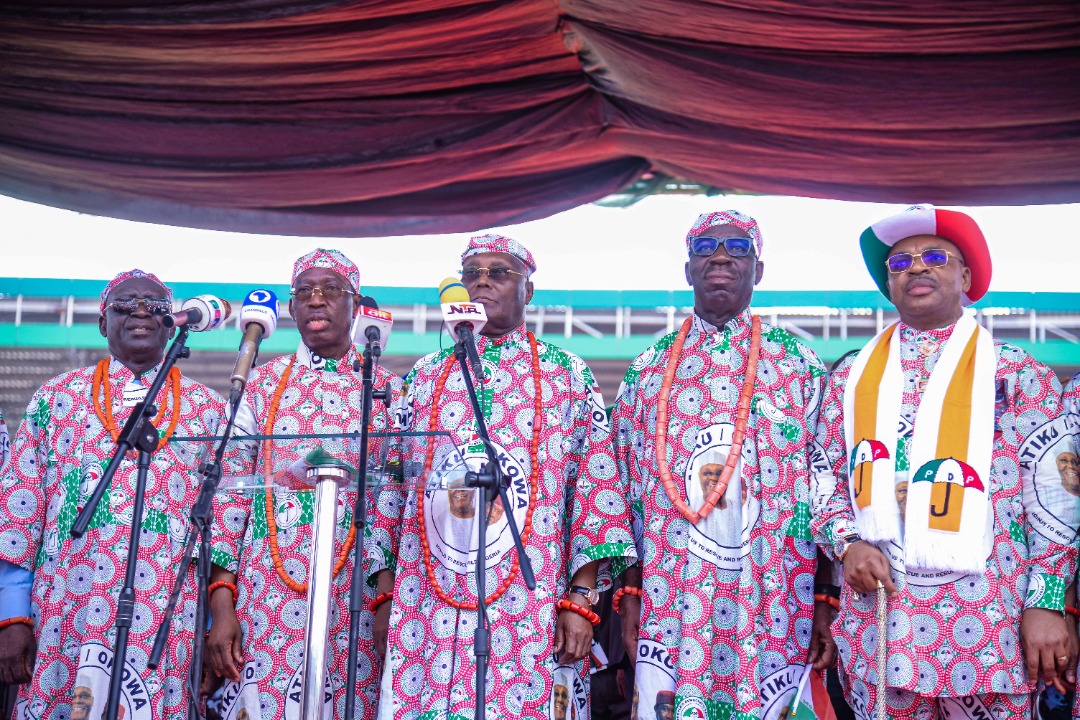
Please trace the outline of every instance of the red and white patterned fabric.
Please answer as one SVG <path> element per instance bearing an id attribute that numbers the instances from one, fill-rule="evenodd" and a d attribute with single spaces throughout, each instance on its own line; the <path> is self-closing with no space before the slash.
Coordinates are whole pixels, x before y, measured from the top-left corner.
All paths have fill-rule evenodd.
<path id="1" fill-rule="evenodd" d="M 237 612 L 243 635 L 244 665 L 241 683 L 226 683 L 222 719 L 235 720 L 244 714 L 253 719 L 299 718 L 304 639 L 307 620 L 306 596 L 291 589 L 279 576 L 272 561 L 264 490 L 251 493 L 220 492 L 215 505 L 213 563 L 237 574 L 238 597 Z M 361 429 L 362 377 L 351 369 L 359 354 L 354 347 L 340 360 L 319 358 L 302 343 L 274 420 L 273 434 L 313 434 L 356 433 Z M 307 583 L 315 493 L 309 489 L 296 491 L 274 490 L 273 499 L 279 551 L 286 571 L 296 583 Z M 333 712 L 327 702 L 323 718 L 343 718 L 349 626 L 349 592 L 354 563 L 352 554 L 334 579 L 328 654 Z M 398 525 L 397 493 L 383 493 L 372 487 L 367 495 L 368 521 L 364 547 L 367 601 L 374 598 L 374 574 L 392 565 Z M 238 434 L 262 434 L 271 402 L 292 356 L 282 356 L 254 370 L 237 420 Z M 374 719 L 380 666 L 372 642 L 373 616 L 366 608 L 362 615 L 355 706 L 358 719 Z M 273 465 L 276 474 L 317 449 L 356 465 L 359 445 L 338 440 L 296 439 L 275 441 Z M 352 525 L 356 491 L 340 491 L 335 545 L 340 552 Z M 231 475 L 245 476 L 262 469 L 261 443 L 245 452 L 230 453 Z M 400 396 L 401 380 L 379 366 L 374 377 L 374 389 L 390 388 L 394 401 Z M 371 432 L 389 431 L 391 414 L 383 402 L 373 402 Z M 371 458 L 380 458 L 384 439 L 371 437 L 369 448 Z"/>
<path id="2" fill-rule="evenodd" d="M 613 415 L 619 471 L 629 485 L 636 537 L 642 560 L 642 612 L 636 669 L 638 718 L 652 720 L 665 717 L 777 718 L 789 706 L 805 667 L 811 634 L 816 550 L 809 533 L 810 452 L 826 370 L 815 354 L 782 329 L 762 324 L 760 356 L 742 454 L 719 505 L 694 526 L 674 507 L 660 479 L 656 456 L 656 408 L 675 333 L 665 336 L 635 360 L 624 379 Z M 699 509 L 729 452 L 751 341 L 751 315 L 745 311 L 718 329 L 695 315 L 680 357 L 668 402 L 667 461 L 680 493 L 692 509 Z"/>
<path id="3" fill-rule="evenodd" d="M 487 607 L 492 641 L 486 700 L 486 717 L 546 720 L 554 715 L 553 685 L 564 685 L 579 720 L 588 720 L 588 664 L 560 665 L 553 655 L 557 600 L 565 596 L 573 573 L 595 559 L 608 562 L 613 576 L 635 559 L 624 485 L 619 482 L 610 442 L 610 424 L 590 370 L 579 357 L 547 343 L 538 342 L 540 377 L 534 375 L 529 343 L 523 326 L 496 340 L 483 336 L 477 340 L 486 380 L 481 400 L 488 427 L 511 485 L 508 492 L 519 529 L 532 509 L 532 529 L 525 544 L 538 582 L 534 593 L 528 590 L 517 572 L 505 593 Z M 477 612 L 457 609 L 437 597 L 426 573 L 419 523 L 435 523 L 450 503 L 447 491 L 427 490 L 421 519 L 415 489 L 405 498 L 389 644 L 390 663 L 384 674 L 381 720 L 406 720 L 473 717 L 475 702 L 475 665 L 472 645 Z M 423 357 L 406 378 L 407 394 L 398 421 L 403 430 L 428 431 L 431 412 L 438 412 L 439 429 L 450 433 L 463 461 L 475 470 L 483 460 L 483 447 L 477 443 L 476 425 L 459 367 L 452 369 L 435 411 L 432 406 L 437 380 L 452 357 L 449 349 Z M 428 535 L 436 580 L 447 595 L 458 602 L 476 603 L 475 566 L 477 547 L 472 520 L 461 520 L 464 542 L 457 546 L 454 536 Z M 494 521 L 487 538 L 487 587 L 490 594 L 510 575 L 516 553 L 502 520 Z M 528 484 L 537 382 L 542 396 L 543 418 L 537 459 L 540 464 L 536 500 L 531 504 Z M 423 451 L 405 459 L 422 465 Z"/>
<path id="4" fill-rule="evenodd" d="M 763 241 L 757 221 L 752 217 L 736 210 L 727 210 L 716 212 L 700 214 L 688 232 L 686 238 L 687 251 L 689 252 L 691 240 L 696 237 L 704 235 L 708 229 L 715 226 L 732 225 L 746 231 L 753 241 L 756 259 L 761 259 L 763 247 Z"/>
<path id="5" fill-rule="evenodd" d="M 995 341 L 997 360 L 993 455 L 987 489 L 994 524 L 985 541 L 986 571 L 978 574 L 922 571 L 904 567 L 904 550 L 898 542 L 878 544 L 890 561 L 899 596 L 888 600 L 888 657 L 887 686 L 931 697 L 956 697 L 996 693 L 1011 695 L 1029 692 L 1019 635 L 1021 613 L 1029 606 L 1063 610 L 1065 585 L 1075 576 L 1077 559 L 1076 531 L 1080 524 L 1079 488 L 1065 488 L 1057 464 L 1060 455 L 1075 452 L 1060 398 L 1060 384 L 1049 369 L 1015 346 Z M 817 433 L 820 455 L 815 464 L 814 537 L 830 556 L 835 542 L 856 532 L 848 481 L 850 459 L 843 432 L 843 397 L 854 356 L 845 360 L 831 375 Z M 904 390 L 899 414 L 896 452 L 896 494 L 903 510 L 910 476 L 909 447 L 923 389 L 955 326 L 920 332 L 901 323 L 900 332 Z M 876 597 L 859 595 L 845 585 L 833 630 L 844 671 L 868 684 L 876 683 Z M 855 697 L 853 703 L 867 703 L 867 698 Z"/>
<path id="6" fill-rule="evenodd" d="M 31 608 L 39 650 L 31 684 L 20 687 L 16 719 L 64 720 L 81 712 L 94 719 L 103 715 L 115 642 L 116 601 L 123 583 L 136 482 L 136 461 L 126 456 L 94 514 L 88 532 L 78 541 L 68 534 L 76 516 L 96 486 L 113 454 L 115 442 L 93 412 L 92 397 L 94 366 L 55 376 L 33 395 L 13 444 L 10 472 L 4 476 L 0 497 L 0 557 L 34 572 Z M 148 476 L 135 590 L 135 610 L 126 663 L 131 679 L 125 683 L 122 704 L 125 720 L 181 720 L 187 717 L 187 675 L 193 636 L 195 596 L 194 568 L 185 586 L 160 668 L 150 673 L 146 664 L 183 549 L 188 515 L 199 489 L 197 466 L 202 457 L 203 443 L 169 443 L 154 454 Z M 163 433 L 174 412 L 180 412 L 175 437 L 213 435 L 220 421 L 224 402 L 214 391 L 183 376 L 180 409 L 174 408 L 166 386 L 155 400 L 166 409 L 158 431 Z M 112 409 L 119 428 L 129 417 L 133 403 L 124 404 L 125 390 L 130 397 L 135 385 L 148 389 L 160 365 L 138 378 L 114 357 L 109 364 Z"/>
<path id="7" fill-rule="evenodd" d="M 161 286 L 165 292 L 165 298 L 172 302 L 173 298 L 172 290 L 167 286 L 155 275 L 136 268 L 131 270 L 119 273 L 116 277 L 107 284 L 100 295 L 100 299 L 99 310 L 101 314 L 105 314 L 107 299 L 110 293 L 119 285 L 127 280 L 143 278 L 148 279 Z"/>
<path id="8" fill-rule="evenodd" d="M 533 255 L 524 245 L 517 241 L 507 237 L 495 234 L 488 234 L 484 235 L 471 237 L 466 249 L 462 255 L 462 262 L 472 255 L 483 253 L 492 253 L 496 252 L 508 254 L 518 259 L 526 266 L 530 273 L 535 272 L 537 268 Z"/>
<path id="9" fill-rule="evenodd" d="M 322 268 L 331 270 L 338 273 L 350 283 L 353 291 L 359 293 L 361 289 L 359 269 L 356 264 L 341 252 L 335 249 L 326 249 L 318 248 L 296 260 L 291 278 L 294 285 L 298 276 L 305 271 L 314 268 Z"/>

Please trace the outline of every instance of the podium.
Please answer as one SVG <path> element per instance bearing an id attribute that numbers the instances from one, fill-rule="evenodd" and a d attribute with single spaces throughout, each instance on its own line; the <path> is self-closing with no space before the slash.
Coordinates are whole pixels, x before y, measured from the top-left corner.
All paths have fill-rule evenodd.
<path id="1" fill-rule="evenodd" d="M 222 458 L 223 472 L 216 495 L 248 496 L 256 503 L 263 502 L 280 524 L 292 526 L 298 519 L 281 517 L 282 507 L 301 514 L 311 524 L 311 539 L 307 565 L 306 623 L 300 693 L 302 718 L 323 717 L 328 672 L 334 660 L 335 647 L 329 642 L 335 563 L 342 548 L 336 533 L 352 523 L 357 528 L 353 572 L 363 572 L 363 539 L 368 507 L 373 507 L 383 493 L 399 493 L 399 508 L 410 491 L 435 492 L 464 486 L 466 471 L 455 442 L 448 432 L 429 433 L 369 433 L 371 452 L 367 463 L 360 464 L 361 437 L 359 433 L 289 434 L 234 436 L 226 444 Z M 170 441 L 182 457 L 208 462 L 220 443 L 221 437 L 173 437 Z M 360 484 L 366 487 L 360 522 L 339 511 L 341 504 L 351 511 Z"/>

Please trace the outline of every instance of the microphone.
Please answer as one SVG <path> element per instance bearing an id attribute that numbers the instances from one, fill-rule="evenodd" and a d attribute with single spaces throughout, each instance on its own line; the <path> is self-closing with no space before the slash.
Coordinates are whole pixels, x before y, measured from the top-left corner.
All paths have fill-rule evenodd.
<path id="1" fill-rule="evenodd" d="M 439 288 L 441 309 L 446 327 L 452 338 L 464 346 L 474 373 L 483 385 L 483 370 L 476 347 L 475 334 L 480 332 L 487 320 L 486 310 L 482 304 L 471 302 L 468 291 L 460 281 L 450 276 L 441 282 Z"/>
<path id="2" fill-rule="evenodd" d="M 211 295 L 199 295 L 184 302 L 179 312 L 165 315 L 161 322 L 166 328 L 187 325 L 191 331 L 204 331 L 213 329 L 222 325 L 231 316 L 231 306 L 227 301 Z"/>
<path id="3" fill-rule="evenodd" d="M 381 354 L 382 347 L 386 345 L 393 323 L 392 314 L 379 309 L 376 301 L 369 296 L 362 296 L 360 300 L 359 311 L 353 323 L 353 343 L 365 343 L 370 350 L 372 357 L 377 359 Z"/>
<path id="4" fill-rule="evenodd" d="M 278 301 L 274 292 L 266 289 L 257 289 L 250 292 L 245 299 L 241 308 L 239 319 L 243 334 L 238 355 L 231 378 L 230 405 L 234 406 L 238 403 L 246 384 L 249 375 L 257 357 L 259 344 L 276 329 L 278 318 Z"/>

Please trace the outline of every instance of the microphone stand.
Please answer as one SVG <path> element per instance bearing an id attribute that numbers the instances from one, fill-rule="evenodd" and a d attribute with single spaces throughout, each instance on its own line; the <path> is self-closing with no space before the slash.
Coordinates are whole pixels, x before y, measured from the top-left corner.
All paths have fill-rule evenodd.
<path id="1" fill-rule="evenodd" d="M 353 511 L 353 518 L 356 541 L 354 545 L 354 564 L 351 577 L 349 610 L 350 616 L 347 663 L 347 676 L 344 719 L 351 720 L 355 713 L 355 691 L 360 622 L 364 606 L 364 593 L 365 577 L 363 544 L 366 527 L 366 497 L 369 449 L 369 427 L 374 398 L 388 405 L 391 399 L 389 387 L 379 391 L 374 391 L 374 369 L 382 352 L 377 341 L 373 342 L 369 339 L 363 354 L 362 379 L 362 397 L 359 459 L 357 493 Z"/>
<path id="2" fill-rule="evenodd" d="M 485 448 L 487 459 L 479 472 L 466 472 L 465 486 L 480 488 L 483 502 L 479 515 L 477 559 L 475 577 L 477 592 L 477 625 L 474 635 L 474 656 L 476 660 L 476 701 L 475 720 L 484 720 L 486 707 L 486 678 L 490 648 L 489 634 L 485 603 L 486 595 L 486 559 L 487 509 L 496 492 L 501 500 L 518 556 L 522 579 L 530 591 L 535 589 L 535 579 L 531 563 L 525 551 L 507 493 L 499 460 L 491 440 L 468 366 L 465 341 L 457 341 L 454 347 L 454 355 L 459 364 L 477 425 L 477 432 Z M 480 365 L 481 381 L 483 370 Z"/>
<path id="3" fill-rule="evenodd" d="M 188 719 L 193 720 L 199 717 L 199 690 L 202 678 L 202 662 L 206 635 L 199 630 L 207 625 L 209 596 L 207 591 L 211 568 L 211 533 L 213 518 L 213 500 L 221 479 L 223 457 L 234 426 L 234 421 L 243 394 L 239 394 L 230 405 L 227 423 L 210 462 L 202 464 L 199 469 L 202 479 L 199 492 L 190 512 L 183 556 L 180 562 L 147 665 L 152 670 L 158 667 L 193 556 L 197 536 L 199 541 L 199 557 L 196 566 L 196 582 L 197 594 L 192 657 L 189 673 Z"/>
<path id="4" fill-rule="evenodd" d="M 124 582 L 119 595 L 115 625 L 117 633 L 105 714 L 105 720 L 117 720 L 125 668 L 129 634 L 134 614 L 135 596 L 134 588 L 142 526 L 147 477 L 152 455 L 157 451 L 160 438 L 152 420 L 157 410 L 154 400 L 177 361 L 190 355 L 190 349 L 185 345 L 189 329 L 185 324 L 173 341 L 151 386 L 145 399 L 136 405 L 116 440 L 117 447 L 104 474 L 75 520 L 70 533 L 75 538 L 83 537 L 104 494 L 125 456 L 132 449 L 138 449 L 136 483 L 130 536 L 126 562 Z M 112 398 L 106 398 L 106 402 L 112 403 Z M 174 408 L 174 412 L 180 412 L 180 408 Z"/>

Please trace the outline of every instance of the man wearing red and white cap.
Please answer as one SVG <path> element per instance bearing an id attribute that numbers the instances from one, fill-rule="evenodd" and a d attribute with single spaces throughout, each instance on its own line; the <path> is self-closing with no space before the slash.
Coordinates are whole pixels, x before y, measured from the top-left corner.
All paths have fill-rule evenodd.
<path id="1" fill-rule="evenodd" d="M 75 518 L 96 487 L 112 457 L 120 431 L 138 402 L 149 399 L 160 409 L 154 423 L 162 439 L 148 470 L 134 597 L 135 616 L 129 637 L 120 714 L 130 720 L 180 720 L 189 716 L 188 670 L 194 631 L 194 613 L 177 612 L 161 666 L 152 672 L 145 667 L 165 608 L 169 587 L 182 554 L 186 520 L 200 488 L 197 453 L 167 440 L 171 437 L 212 435 L 220 423 L 224 402 L 215 392 L 183 375 L 179 366 L 173 368 L 156 398 L 146 396 L 158 373 L 171 332 L 161 322 L 172 307 L 172 291 L 153 274 L 135 269 L 118 274 L 101 292 L 99 328 L 108 345 L 108 355 L 94 366 L 73 370 L 49 380 L 33 395 L 12 445 L 10 464 L 0 486 L 0 574 L 10 580 L 12 569 L 25 574 L 27 583 L 0 583 L 0 683 L 22 683 L 15 717 L 54 720 L 75 717 L 83 710 L 89 717 L 102 718 L 113 668 L 118 595 L 124 583 L 138 466 L 133 455 L 123 458 L 81 539 L 69 536 Z M 179 607 L 195 603 L 195 584 L 189 577 Z"/>
<path id="2" fill-rule="evenodd" d="M 579 719 L 588 718 L 588 659 L 598 599 L 598 571 L 602 562 L 616 574 L 635 559 L 625 489 L 619 485 L 603 401 L 590 370 L 578 356 L 535 337 L 525 326 L 525 309 L 533 294 L 534 255 L 520 243 L 498 234 L 472 237 L 462 256 L 461 280 L 473 301 L 484 305 L 488 319 L 475 342 L 485 381 L 476 387 L 484 419 L 507 481 L 508 507 L 477 501 L 452 507 L 466 491 L 447 492 L 431 486 L 410 490 L 403 506 L 387 665 L 382 684 L 380 720 L 473 717 L 476 699 L 474 641 L 478 605 L 474 580 L 480 542 L 477 519 L 486 512 L 487 613 L 491 634 L 485 717 L 550 720 L 566 702 Z M 407 393 L 398 422 L 403 431 L 445 431 L 448 440 L 429 439 L 417 452 L 406 453 L 406 464 L 446 471 L 449 478 L 480 468 L 486 457 L 461 371 L 449 347 L 421 358 L 406 378 Z M 536 575 L 535 592 L 526 587 L 507 525 L 513 516 Z M 560 685 L 570 690 L 565 698 L 553 689 Z"/>
<path id="3" fill-rule="evenodd" d="M 213 619 L 206 655 L 211 668 L 227 680 L 221 717 L 232 720 L 245 714 L 260 720 L 298 717 L 307 611 L 306 598 L 313 527 L 313 493 L 301 483 L 305 471 L 317 456 L 336 459 L 355 467 L 359 462 L 357 444 L 343 436 L 360 432 L 362 403 L 361 356 L 352 340 L 352 323 L 360 307 L 360 274 L 356 264 L 338 250 L 316 249 L 294 262 L 289 310 L 299 329 L 300 342 L 295 353 L 275 359 L 253 371 L 235 422 L 239 435 L 342 435 L 266 441 L 230 470 L 233 475 L 261 474 L 291 487 L 259 489 L 252 494 L 219 493 L 215 509 L 210 605 Z M 331 688 L 323 714 L 324 720 L 343 717 L 346 691 L 356 693 L 356 718 L 370 720 L 375 716 L 379 663 L 384 647 L 389 605 L 381 606 L 382 642 L 377 644 L 379 624 L 369 606 L 362 613 L 355 689 L 347 689 L 350 584 L 357 552 L 352 513 L 356 491 L 341 491 L 336 529 L 335 574 L 333 583 L 327 683 Z M 397 508 L 369 485 L 367 530 L 363 545 L 369 602 L 376 597 L 375 585 L 394 546 Z M 401 380 L 379 365 L 374 371 L 374 390 L 390 389 L 395 400 L 400 393 Z M 374 402 L 369 430 L 382 433 L 390 429 L 391 417 L 387 404 Z M 385 439 L 372 436 L 369 447 L 371 458 L 379 458 Z"/>
<path id="4" fill-rule="evenodd" d="M 661 338 L 634 361 L 624 378 L 613 412 L 616 460 L 629 492 L 641 564 L 626 571 L 619 609 L 629 654 L 636 658 L 637 717 L 643 720 L 702 717 L 778 719 L 787 713 L 808 661 L 821 669 L 834 663 L 835 651 L 828 629 L 832 614 L 826 588 L 815 589 L 817 550 L 809 533 L 811 453 L 826 370 L 816 354 L 784 329 L 764 323 L 749 310 L 753 291 L 763 272 L 761 233 L 756 219 L 734 210 L 702 214 L 687 233 L 685 278 L 694 290 L 694 311 L 677 330 Z"/>
<path id="5" fill-rule="evenodd" d="M 1031 717 L 1029 695 L 1038 680 L 1061 687 L 1074 680 L 1076 660 L 1063 617 L 1065 589 L 1075 575 L 1080 506 L 1059 481 L 1057 457 L 1074 449 L 1061 408 L 1060 385 L 1049 369 L 1015 346 L 995 340 L 964 309 L 985 295 L 992 275 L 988 246 L 975 220 L 962 213 L 919 204 L 870 226 L 860 237 L 864 260 L 878 287 L 895 305 L 901 317 L 831 374 L 817 435 L 826 459 L 815 472 L 813 531 L 819 544 L 844 565 L 845 585 L 835 629 L 847 699 L 858 716 L 870 719 L 883 701 L 889 717 Z M 885 589 L 886 664 L 883 677 L 878 672 L 878 584 Z"/>

